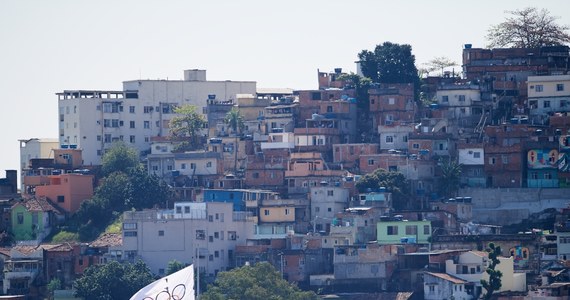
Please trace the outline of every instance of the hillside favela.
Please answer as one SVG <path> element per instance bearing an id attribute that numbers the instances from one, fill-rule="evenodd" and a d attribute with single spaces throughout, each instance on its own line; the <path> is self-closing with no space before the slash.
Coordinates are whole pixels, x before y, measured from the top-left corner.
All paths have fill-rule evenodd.
<path id="1" fill-rule="evenodd" d="M 210 78 L 207 70 L 182 65 L 179 79 L 124 79 L 121 89 L 65 89 L 54 92 L 49 100 L 58 112 L 57 119 L 43 121 L 57 123 L 57 137 L 24 136 L 8 145 L 20 149 L 19 169 L 7 170 L 0 180 L 1 221 L 0 226 L 0 299 L 166 300 L 219 299 L 411 299 L 478 299 L 557 300 L 570 298 L 570 65 L 569 28 L 544 10 L 529 8 L 515 11 L 489 31 L 489 45 L 464 44 L 454 49 L 461 61 L 438 56 L 426 64 L 417 64 L 412 44 L 378 40 L 376 46 L 337 60 L 355 62 L 353 68 L 314 69 L 312 89 L 266 87 L 238 78 Z M 509 25 L 534 27 L 525 34 Z"/>

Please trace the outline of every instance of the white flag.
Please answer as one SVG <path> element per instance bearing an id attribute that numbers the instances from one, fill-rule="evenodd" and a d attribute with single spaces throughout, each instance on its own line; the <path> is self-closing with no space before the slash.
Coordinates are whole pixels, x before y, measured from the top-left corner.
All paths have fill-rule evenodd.
<path id="1" fill-rule="evenodd" d="M 162 299 L 183 300 L 195 300 L 194 289 L 194 270 L 193 265 L 191 265 L 179 271 L 155 281 L 140 290 L 129 299 L 132 300 L 158 300 Z"/>

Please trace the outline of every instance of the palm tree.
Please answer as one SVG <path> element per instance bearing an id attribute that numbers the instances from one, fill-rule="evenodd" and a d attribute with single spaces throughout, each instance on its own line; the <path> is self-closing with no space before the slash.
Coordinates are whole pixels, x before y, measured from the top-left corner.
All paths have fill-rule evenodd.
<path id="1" fill-rule="evenodd" d="M 244 126 L 243 119 L 242 115 L 240 113 L 238 108 L 234 107 L 226 114 L 224 121 L 233 132 L 235 136 L 234 153 L 235 153 L 234 166 L 234 174 L 237 173 L 237 163 L 238 141 L 238 135 L 242 130 Z"/>

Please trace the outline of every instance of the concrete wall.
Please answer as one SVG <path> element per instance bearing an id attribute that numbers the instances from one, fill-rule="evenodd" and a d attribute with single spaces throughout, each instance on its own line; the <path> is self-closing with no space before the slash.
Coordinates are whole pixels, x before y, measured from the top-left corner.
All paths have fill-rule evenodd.
<path id="1" fill-rule="evenodd" d="M 511 188 L 484 189 L 476 188 L 468 188 L 459 190 L 459 196 L 465 196 L 472 197 L 473 209 L 473 221 L 476 222 L 500 225 L 506 225 L 518 222 L 529 217 L 530 214 L 539 212 L 549 208 L 563 208 L 567 207 L 570 201 L 568 197 L 570 193 L 570 189 Z"/>

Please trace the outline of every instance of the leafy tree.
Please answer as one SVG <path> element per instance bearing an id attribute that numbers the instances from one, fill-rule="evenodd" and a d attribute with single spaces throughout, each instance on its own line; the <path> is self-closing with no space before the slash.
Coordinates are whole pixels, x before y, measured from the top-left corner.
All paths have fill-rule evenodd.
<path id="1" fill-rule="evenodd" d="M 47 284 L 47 288 L 50 294 L 50 299 L 53 299 L 53 294 L 55 290 L 59 290 L 62 289 L 62 283 L 59 278 L 54 278 Z"/>
<path id="2" fill-rule="evenodd" d="M 435 71 L 441 70 L 441 76 L 443 76 L 445 68 L 453 66 L 457 66 L 457 63 L 446 57 L 441 56 L 443 57 L 436 57 L 431 60 L 427 63 L 424 65 L 426 65 L 426 69 L 425 70 L 428 74 Z"/>
<path id="3" fill-rule="evenodd" d="M 409 201 L 411 197 L 410 192 L 410 186 L 409 182 L 402 173 L 398 172 L 387 171 L 383 169 L 377 169 L 372 173 L 362 176 L 358 182 L 356 182 L 356 188 L 362 193 L 367 192 L 369 189 L 376 190 L 381 187 L 385 187 L 387 191 L 392 193 L 393 205 L 395 209 L 400 210 L 408 208 L 411 204 Z"/>
<path id="4" fill-rule="evenodd" d="M 502 286 L 501 277 L 502 279 L 502 272 L 494 268 L 501 262 L 498 258 L 501 254 L 502 251 L 500 246 L 497 246 L 493 243 L 489 243 L 489 248 L 485 250 L 488 252 L 489 260 L 490 260 L 488 268 L 487 267 L 486 272 L 489 276 L 489 281 L 481 279 L 481 283 L 486 292 L 485 291 L 484 299 L 491 299 L 493 293 L 499 290 Z"/>
<path id="5" fill-rule="evenodd" d="M 74 286 L 76 290 L 76 296 L 82 297 L 86 300 L 121 300 L 128 299 L 139 290 L 154 281 L 153 276 L 149 269 L 143 261 L 139 260 L 134 264 L 122 264 L 115 261 L 105 264 L 92 266 L 86 269 L 82 277 L 74 281 Z"/>
<path id="6" fill-rule="evenodd" d="M 375 47 L 374 51 L 364 50 L 358 54 L 360 65 L 363 75 L 369 78 L 374 82 L 379 83 L 413 83 L 417 85 L 419 81 L 418 71 L 415 65 L 415 57 L 412 53 L 412 47 L 407 44 L 397 44 L 389 42 L 385 42 Z"/>
<path id="7" fill-rule="evenodd" d="M 235 136 L 234 152 L 235 156 L 234 161 L 234 173 L 237 172 L 238 148 L 238 133 L 242 131 L 244 126 L 243 118 L 238 109 L 234 107 L 227 113 L 223 121 L 232 129 Z"/>
<path id="8" fill-rule="evenodd" d="M 197 111 L 196 106 L 190 105 L 184 105 L 175 109 L 174 112 L 178 115 L 170 120 L 170 133 L 175 138 L 187 138 L 187 142 L 183 142 L 177 149 L 178 151 L 191 150 L 197 149 L 200 144 L 200 131 L 206 123 L 205 117 Z"/>
<path id="9" fill-rule="evenodd" d="M 148 173 L 142 166 L 131 170 L 128 175 L 130 179 L 130 185 L 132 188 L 130 191 L 130 196 L 125 203 L 125 209 L 131 209 L 133 208 L 138 209 L 151 208 L 155 206 L 165 206 L 166 201 L 170 195 L 170 190 L 167 184 L 155 175 L 154 174 L 150 175 Z"/>
<path id="10" fill-rule="evenodd" d="M 202 295 L 201 300 L 208 300 L 237 299 L 262 300 L 268 299 L 277 300 L 283 300 L 287 299 L 300 300 L 308 300 L 317 299 L 316 293 L 309 291 L 302 291 L 297 287 L 288 283 L 288 282 L 281 278 L 281 274 L 270 264 L 266 262 L 262 262 L 251 266 L 246 266 L 229 271 L 219 273 L 217 278 L 213 285 L 210 285 L 207 292 Z"/>
<path id="11" fill-rule="evenodd" d="M 169 275 L 174 273 L 185 268 L 185 265 L 180 262 L 176 260 L 172 260 L 168 262 L 167 270 L 166 271 L 166 275 Z"/>
<path id="12" fill-rule="evenodd" d="M 140 165 L 139 155 L 136 149 L 130 147 L 122 142 L 116 142 L 104 155 L 102 159 L 102 170 L 104 175 L 108 175 L 114 172 L 127 172 L 129 169 L 134 168 Z"/>
<path id="13" fill-rule="evenodd" d="M 105 209 L 115 211 L 124 211 L 127 202 L 131 201 L 132 189 L 131 178 L 126 173 L 120 172 L 114 172 L 105 177 L 102 182 L 95 191 L 94 197 L 102 202 L 100 203 Z"/>
<path id="14" fill-rule="evenodd" d="M 570 36 L 566 31 L 570 28 L 566 25 L 560 25 L 556 23 L 557 17 L 551 16 L 549 11 L 545 9 L 538 9 L 534 7 L 529 7 L 521 10 L 507 11 L 513 17 L 507 17 L 504 22 L 491 26 L 486 37 L 489 42 L 488 48 L 501 48 L 505 47 L 522 48 L 534 48 L 544 46 L 550 46 L 561 45 L 570 42 Z"/>
<path id="15" fill-rule="evenodd" d="M 440 194 L 444 195 L 449 197 L 454 196 L 459 189 L 460 185 L 460 178 L 462 171 L 462 164 L 459 164 L 451 159 L 447 160 L 440 159 L 439 163 L 442 173 L 439 179 L 439 190 Z"/>
<path id="16" fill-rule="evenodd" d="M 51 243 L 56 243 L 54 244 L 60 243 L 71 242 L 75 242 L 79 240 L 79 237 L 77 233 L 70 232 L 66 231 L 61 231 L 52 237 Z"/>

